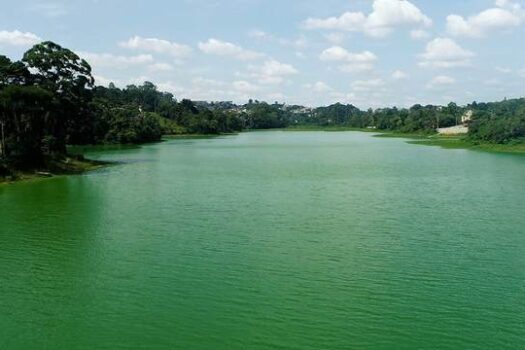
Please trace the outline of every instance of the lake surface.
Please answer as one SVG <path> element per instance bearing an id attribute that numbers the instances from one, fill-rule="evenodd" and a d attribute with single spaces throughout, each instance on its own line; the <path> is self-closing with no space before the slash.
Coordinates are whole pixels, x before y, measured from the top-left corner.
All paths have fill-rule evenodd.
<path id="1" fill-rule="evenodd" d="M 0 349 L 433 349 L 525 349 L 525 156 L 495 154 L 412 145 L 401 139 L 375 138 L 364 132 L 255 132 L 217 138 L 179 139 L 133 149 L 93 152 L 89 157 L 122 162 L 115 166 L 84 175 L 0 186 Z"/>

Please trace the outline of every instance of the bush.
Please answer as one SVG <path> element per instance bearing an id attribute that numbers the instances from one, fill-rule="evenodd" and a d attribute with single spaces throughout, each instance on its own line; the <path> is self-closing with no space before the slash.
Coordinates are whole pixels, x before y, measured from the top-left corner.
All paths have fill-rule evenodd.
<path id="1" fill-rule="evenodd" d="M 11 171 L 9 169 L 6 164 L 0 161 L 0 178 L 4 178 L 8 177 L 12 175 Z"/>

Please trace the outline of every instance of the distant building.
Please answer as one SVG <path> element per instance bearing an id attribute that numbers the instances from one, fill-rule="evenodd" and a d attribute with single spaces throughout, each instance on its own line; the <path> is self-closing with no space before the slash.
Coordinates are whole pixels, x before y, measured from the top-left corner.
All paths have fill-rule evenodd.
<path id="1" fill-rule="evenodd" d="M 437 131 L 439 134 L 448 136 L 457 135 L 461 135 L 468 134 L 469 130 L 468 124 L 472 121 L 473 114 L 473 110 L 468 110 L 462 115 L 461 119 L 461 123 L 462 124 L 451 127 L 443 128 L 438 128 Z"/>
<path id="2" fill-rule="evenodd" d="M 471 121 L 473 116 L 473 111 L 471 110 L 467 110 L 469 111 L 465 112 L 461 118 L 461 121 L 463 125 L 467 124 Z"/>

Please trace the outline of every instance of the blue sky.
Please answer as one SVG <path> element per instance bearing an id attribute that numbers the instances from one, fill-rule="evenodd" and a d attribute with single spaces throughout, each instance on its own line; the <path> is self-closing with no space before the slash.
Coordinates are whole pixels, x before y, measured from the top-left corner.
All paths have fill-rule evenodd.
<path id="1" fill-rule="evenodd" d="M 523 96 L 525 84 L 525 3 L 521 0 L 288 0 L 141 0 L 19 0 L 8 4 L 0 14 L 0 52 L 16 60 L 33 44 L 41 40 L 51 40 L 75 51 L 90 62 L 98 84 L 107 85 L 111 80 L 120 86 L 151 80 L 162 90 L 170 91 L 178 98 L 190 98 L 196 100 L 231 100 L 242 104 L 249 98 L 315 106 L 337 102 L 352 103 L 360 107 L 409 106 L 416 103 L 444 104 L 453 101 L 463 104 L 474 101 L 491 101 Z"/>

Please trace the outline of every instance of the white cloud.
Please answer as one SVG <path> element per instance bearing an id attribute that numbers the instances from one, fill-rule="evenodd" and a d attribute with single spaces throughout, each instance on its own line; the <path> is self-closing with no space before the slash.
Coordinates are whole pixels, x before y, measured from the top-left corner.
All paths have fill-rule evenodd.
<path id="1" fill-rule="evenodd" d="M 501 81 L 498 79 L 492 78 L 494 79 L 488 79 L 483 82 L 485 85 L 490 86 L 496 86 L 501 85 Z"/>
<path id="2" fill-rule="evenodd" d="M 174 69 L 175 68 L 171 65 L 167 63 L 155 63 L 150 65 L 149 64 L 148 68 L 150 71 L 157 72 L 162 72 L 173 71 Z"/>
<path id="3" fill-rule="evenodd" d="M 323 19 L 317 18 L 308 18 L 303 24 L 304 28 L 309 29 L 317 29 L 338 30 L 351 31 L 355 32 L 364 31 L 365 24 L 368 18 L 361 12 L 344 12 L 341 16 L 337 17 L 331 17 Z"/>
<path id="4" fill-rule="evenodd" d="M 297 69 L 293 66 L 289 64 L 282 63 L 274 59 L 270 59 L 265 62 L 261 67 L 256 68 L 252 67 L 253 72 L 251 76 L 263 84 L 277 85 L 283 83 L 286 77 L 297 74 L 298 73 Z"/>
<path id="5" fill-rule="evenodd" d="M 104 76 L 99 75 L 95 75 L 92 77 L 94 77 L 96 85 L 100 86 L 104 86 L 106 87 L 111 83 L 113 83 L 117 85 L 120 85 L 118 80 L 108 78 Z"/>
<path id="6" fill-rule="evenodd" d="M 328 103 L 334 103 L 338 102 L 346 104 L 354 104 L 357 97 L 354 93 L 333 92 L 331 95 L 331 101 Z"/>
<path id="7" fill-rule="evenodd" d="M 17 30 L 13 31 L 7 31 L 3 30 L 5 31 L 0 31 L 0 45 L 21 46 L 31 46 L 36 44 L 42 41 L 42 39 L 36 35 L 32 33 L 28 32 L 22 32 Z"/>
<path id="8" fill-rule="evenodd" d="M 261 65 L 248 65 L 248 72 L 236 72 L 235 75 L 243 79 L 253 80 L 259 84 L 270 85 L 279 85 L 286 81 L 286 78 L 298 74 L 298 70 L 291 64 L 282 63 L 274 59 L 268 59 Z"/>
<path id="9" fill-rule="evenodd" d="M 253 93 L 258 91 L 259 89 L 257 86 L 246 81 L 234 81 L 233 84 L 232 84 L 235 90 L 244 93 Z"/>
<path id="10" fill-rule="evenodd" d="M 297 51 L 296 50 L 295 55 L 298 59 L 305 59 L 306 57 L 306 56 L 303 52 L 299 51 Z"/>
<path id="11" fill-rule="evenodd" d="M 420 55 L 421 60 L 420 65 L 424 67 L 447 68 L 463 66 L 467 66 L 471 64 L 471 58 L 475 56 L 474 53 L 463 48 L 453 40 L 448 38 L 436 38 L 427 44 L 425 52 Z"/>
<path id="12" fill-rule="evenodd" d="M 221 56 L 226 56 L 235 58 L 241 60 L 254 60 L 263 57 L 263 55 L 259 53 L 253 51 L 247 50 L 239 46 L 229 42 L 222 41 L 212 38 L 211 38 L 206 42 L 201 42 L 197 45 L 201 51 L 207 54 Z"/>
<path id="13" fill-rule="evenodd" d="M 288 45 L 298 49 L 303 49 L 307 47 L 309 43 L 305 36 L 301 36 L 296 39 L 289 42 Z"/>
<path id="14" fill-rule="evenodd" d="M 415 40 L 419 40 L 426 39 L 430 37 L 430 33 L 428 31 L 421 29 L 415 29 L 417 30 L 412 30 L 410 33 L 411 38 Z"/>
<path id="15" fill-rule="evenodd" d="M 283 46 L 290 47 L 297 49 L 305 49 L 308 45 L 307 38 L 301 35 L 296 39 L 290 39 L 279 37 L 274 35 L 258 29 L 250 30 L 247 35 L 251 38 L 258 40 L 267 42 L 276 43 Z"/>
<path id="16" fill-rule="evenodd" d="M 320 58 L 322 61 L 326 61 L 343 62 L 344 64 L 339 67 L 342 71 L 351 73 L 354 72 L 361 72 L 365 71 L 372 70 L 377 60 L 377 56 L 373 53 L 369 51 L 364 51 L 360 53 L 353 53 L 348 51 L 342 47 L 338 46 L 334 46 L 325 50 L 321 53 Z"/>
<path id="17" fill-rule="evenodd" d="M 427 84 L 427 88 L 432 89 L 441 88 L 443 87 L 452 85 L 456 83 L 456 79 L 453 78 L 449 76 L 444 75 L 440 75 L 435 77 Z"/>
<path id="18" fill-rule="evenodd" d="M 321 81 L 317 81 L 313 86 L 313 90 L 316 92 L 323 92 L 332 91 L 333 89 L 327 84 Z"/>
<path id="19" fill-rule="evenodd" d="M 352 87 L 353 91 L 366 92 L 374 90 L 378 91 L 380 90 L 384 90 L 385 83 L 383 79 L 377 78 L 379 79 L 359 80 L 358 80 L 352 83 Z"/>
<path id="20" fill-rule="evenodd" d="M 307 29 L 318 29 L 337 30 L 355 32 L 362 32 L 369 36 L 376 37 L 383 37 L 391 33 L 396 27 L 403 26 L 429 27 L 432 23 L 431 19 L 423 14 L 421 10 L 408 0 L 374 0 L 372 5 L 373 10 L 368 16 L 361 12 L 344 12 L 340 17 L 318 18 L 310 18 L 303 22 L 303 27 Z"/>
<path id="21" fill-rule="evenodd" d="M 408 78 L 408 74 L 403 71 L 399 70 L 397 70 L 392 73 L 392 79 L 397 80 L 403 80 Z"/>
<path id="22" fill-rule="evenodd" d="M 166 81 L 157 85 L 160 91 L 168 91 L 174 94 L 177 99 L 188 98 L 197 101 L 203 100 L 212 101 L 234 101 L 237 103 L 245 103 L 250 98 L 257 99 L 263 101 L 287 100 L 289 97 L 278 91 L 273 90 L 274 87 L 266 86 L 259 86 L 247 80 L 238 80 L 230 82 L 216 80 L 199 77 L 186 82 L 180 85 L 171 81 Z"/>
<path id="23" fill-rule="evenodd" d="M 340 45 L 344 42 L 345 38 L 345 35 L 342 33 L 335 32 L 333 33 L 329 33 L 325 35 L 325 37 L 331 44 L 336 45 Z"/>
<path id="24" fill-rule="evenodd" d="M 479 38 L 487 35 L 495 31 L 509 30 L 522 24 L 525 18 L 525 13 L 520 5 L 507 0 L 498 0 L 495 7 L 483 11 L 477 14 L 465 18 L 459 15 L 452 14 L 447 17 L 447 31 L 451 34 L 457 36 L 462 36 Z"/>
<path id="25" fill-rule="evenodd" d="M 361 73 L 369 71 L 373 69 L 374 68 L 374 64 L 362 63 L 348 63 L 350 64 L 345 64 L 340 66 L 339 68 L 342 72 L 347 73 Z"/>
<path id="26" fill-rule="evenodd" d="M 277 61 L 272 59 L 265 62 L 262 69 L 263 74 L 267 75 L 278 76 L 283 76 L 297 74 L 298 72 L 292 65 L 288 64 L 281 63 Z"/>
<path id="27" fill-rule="evenodd" d="M 171 93 L 177 95 L 183 92 L 185 89 L 181 86 L 174 84 L 171 82 L 165 82 L 157 84 L 157 88 L 162 91 L 170 92 Z"/>
<path id="28" fill-rule="evenodd" d="M 95 68 L 99 68 L 106 67 L 118 69 L 125 69 L 135 65 L 141 65 L 155 62 L 152 56 L 148 54 L 148 55 L 125 56 L 109 54 L 110 53 L 99 53 L 79 52 L 78 55 L 83 58 Z"/>
<path id="29" fill-rule="evenodd" d="M 178 100 L 179 99 L 188 98 L 195 101 L 208 100 L 206 101 L 244 100 L 248 98 L 247 96 L 231 88 L 232 85 L 224 82 L 200 77 L 187 81 L 185 85 L 180 85 L 171 81 L 166 81 L 157 85 L 160 91 L 167 91 L 174 94 Z"/>
<path id="30" fill-rule="evenodd" d="M 253 29 L 255 30 L 251 30 L 248 34 L 249 37 L 257 39 L 266 39 L 270 40 L 273 39 L 273 36 L 266 32 L 258 29 Z"/>
<path id="31" fill-rule="evenodd" d="M 139 36 L 135 36 L 124 42 L 121 42 L 119 45 L 124 48 L 136 50 L 156 53 L 169 55 L 178 58 L 182 58 L 187 56 L 191 54 L 192 50 L 189 46 L 161 39 L 155 38 L 143 38 Z"/>
<path id="32" fill-rule="evenodd" d="M 332 90 L 334 89 L 324 82 L 320 81 L 315 82 L 317 83 L 311 84 L 307 84 L 304 86 L 308 89 L 312 90 L 312 91 L 320 93 L 334 91 Z"/>
<path id="33" fill-rule="evenodd" d="M 202 77 L 197 77 L 193 79 L 192 80 L 192 84 L 195 86 L 206 88 L 211 88 L 209 87 L 216 88 L 222 88 L 227 87 L 227 85 L 229 85 L 224 82 L 212 79 L 210 79 Z"/>
<path id="34" fill-rule="evenodd" d="M 508 74 L 512 73 L 512 69 L 506 67 L 502 67 L 499 66 L 495 67 L 495 70 L 500 73 L 504 74 Z"/>
<path id="35" fill-rule="evenodd" d="M 288 97 L 281 92 L 272 92 L 270 93 L 269 93 L 264 96 L 266 100 L 271 101 L 277 102 L 279 101 L 283 101 Z"/>

